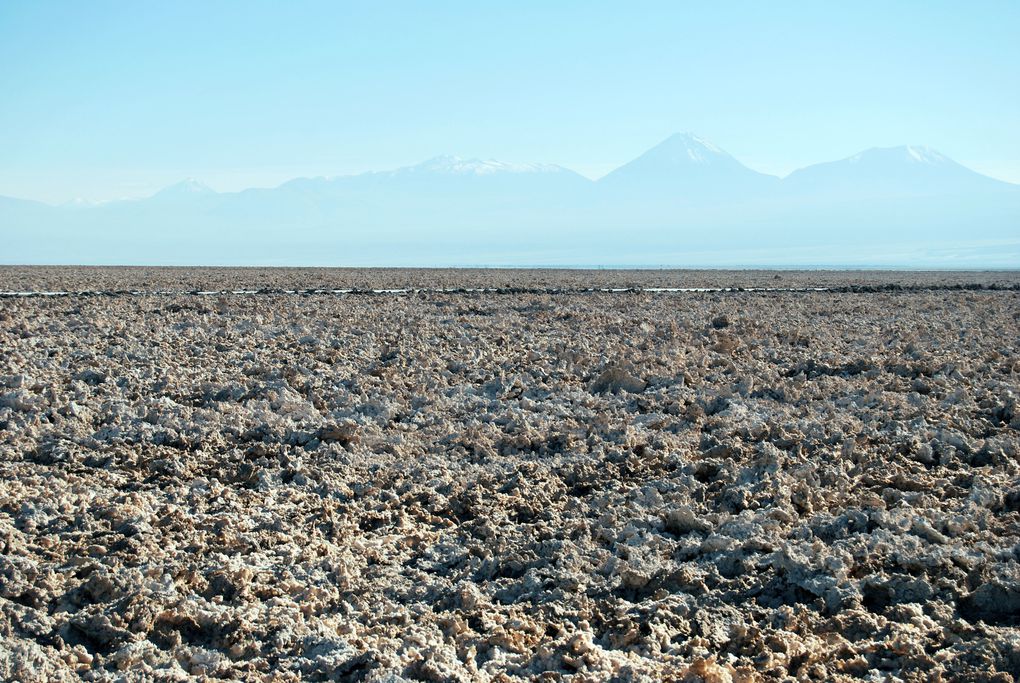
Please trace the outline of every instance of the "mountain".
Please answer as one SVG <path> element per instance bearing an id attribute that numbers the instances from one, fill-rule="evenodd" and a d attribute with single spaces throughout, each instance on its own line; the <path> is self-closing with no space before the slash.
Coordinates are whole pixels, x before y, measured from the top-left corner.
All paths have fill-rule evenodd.
<path id="1" fill-rule="evenodd" d="M 503 193 L 514 194 L 525 188 L 533 192 L 545 193 L 590 186 L 591 181 L 571 170 L 558 166 L 546 164 L 517 164 L 493 160 L 467 159 L 455 156 L 438 156 L 418 164 L 387 171 L 362 173 L 358 175 L 296 179 L 283 184 L 277 189 L 287 193 L 308 196 L 323 196 L 367 199 L 373 194 L 382 193 L 381 201 L 392 203 L 392 192 L 436 194 L 470 193 L 460 198 L 466 201 L 474 200 L 479 192 L 490 195 Z"/>
<path id="2" fill-rule="evenodd" d="M 275 225 L 288 225 L 305 234 L 327 237 L 343 229 L 353 245 L 369 235 L 379 239 L 415 239 L 426 243 L 432 238 L 456 241 L 486 239 L 494 243 L 503 235 L 556 234 L 565 219 L 586 203 L 593 182 L 564 167 L 541 164 L 523 164 L 445 156 L 394 170 L 328 178 L 298 179 L 271 190 L 224 195 L 220 203 L 225 211 L 241 214 L 261 223 L 271 216 Z"/>
<path id="3" fill-rule="evenodd" d="M 162 189 L 150 197 L 149 200 L 168 201 L 178 201 L 191 199 L 197 197 L 209 196 L 217 193 L 214 190 L 198 181 L 194 179 L 188 179 Z"/>
<path id="4" fill-rule="evenodd" d="M 700 200 L 706 196 L 720 198 L 765 191 L 779 184 L 778 178 L 753 171 L 714 144 L 690 133 L 678 133 L 668 138 L 632 161 L 614 170 L 599 181 L 599 185 L 611 191 L 639 193 L 644 196 L 657 195 L 666 199 Z"/>
<path id="5" fill-rule="evenodd" d="M 900 146 L 885 148 L 873 148 L 838 161 L 817 164 L 795 171 L 784 179 L 783 184 L 787 190 L 819 197 L 877 197 L 922 196 L 1015 190 L 1017 186 L 987 177 L 971 170 L 928 147 L 918 146 Z"/>
<path id="6" fill-rule="evenodd" d="M 0 196 L 0 241 L 12 234 L 19 228 L 30 229 L 34 225 L 47 222 L 60 209 L 40 202 Z M 2 258 L 2 247 L 0 247 L 0 258 Z"/>
<path id="7" fill-rule="evenodd" d="M 0 197 L 0 263 L 92 263 L 302 265 L 609 264 L 758 265 L 856 265 L 894 262 L 933 266 L 1020 266 L 1020 186 L 989 179 L 925 147 L 870 149 L 846 159 L 802 168 L 782 180 L 751 170 L 712 143 L 687 133 L 674 135 L 596 182 L 560 166 L 442 156 L 395 170 L 336 177 L 294 179 L 275 188 L 218 193 L 195 180 L 183 181 L 143 199 L 57 207 Z"/>
<path id="8" fill-rule="evenodd" d="M 10 197 L 0 196 L 0 209 L 14 211 L 26 211 L 45 210 L 51 206 L 40 202 Z"/>
<path id="9" fill-rule="evenodd" d="M 441 155 L 414 166 L 406 167 L 383 173 L 390 177 L 420 176 L 429 174 L 463 176 L 493 176 L 503 174 L 564 174 L 582 177 L 574 172 L 560 166 L 549 164 L 532 164 L 508 163 L 495 160 L 467 159 L 450 155 Z"/>
<path id="10" fill-rule="evenodd" d="M 77 213 L 76 209 L 55 207 L 42 203 L 33 201 L 0 196 L 0 263 L 42 263 L 69 262 L 73 256 L 67 245 L 53 240 L 51 236 L 65 221 L 63 217 Z"/>

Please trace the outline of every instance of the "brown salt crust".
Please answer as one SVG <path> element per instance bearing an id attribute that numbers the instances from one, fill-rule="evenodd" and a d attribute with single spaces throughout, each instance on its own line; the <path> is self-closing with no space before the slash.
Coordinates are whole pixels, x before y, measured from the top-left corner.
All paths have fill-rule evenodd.
<path id="1" fill-rule="evenodd" d="M 600 269 L 527 269 L 307 268 L 229 268 L 0 266 L 0 291 L 157 291 L 242 290 L 391 289 L 400 288 L 437 289 L 441 288 L 554 289 L 688 287 L 722 288 L 897 287 L 1020 287 L 1020 271 L 746 270 Z"/>
<path id="2" fill-rule="evenodd" d="M 417 294 L 399 297 L 195 296 L 76 297 L 0 302 L 0 680 L 464 680 L 688 680 L 1011 680 L 1020 667 L 1020 411 L 1020 294 L 1012 291 L 896 291 L 864 293 L 506 294 Z M 100 288 L 87 271 L 52 271 L 43 284 Z M 178 271 L 173 282 L 206 289 L 205 272 Z M 365 285 L 398 284 L 375 273 L 358 275 Z M 281 284 L 276 271 L 254 277 Z"/>

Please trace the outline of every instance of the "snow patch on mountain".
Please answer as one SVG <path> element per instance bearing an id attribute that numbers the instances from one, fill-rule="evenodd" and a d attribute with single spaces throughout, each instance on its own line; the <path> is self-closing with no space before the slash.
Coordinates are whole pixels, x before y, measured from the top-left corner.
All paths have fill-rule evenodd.
<path id="1" fill-rule="evenodd" d="M 429 173 L 455 175 L 476 175 L 480 176 L 504 173 L 549 173 L 568 172 L 568 169 L 552 164 L 522 163 L 512 163 L 489 159 L 465 158 L 449 155 L 444 155 L 435 157 L 417 165 L 396 170 L 391 174 Z"/>
<path id="2" fill-rule="evenodd" d="M 934 164 L 941 163 L 945 163 L 948 159 L 936 151 L 926 146 L 907 146 L 906 150 L 909 156 L 916 161 L 923 163 L 929 163 Z"/>
<path id="3" fill-rule="evenodd" d="M 875 163 L 879 162 L 892 163 L 906 162 L 910 163 L 933 164 L 931 165 L 953 163 L 946 156 L 927 146 L 917 146 L 910 145 L 906 146 L 873 148 L 860 152 L 844 160 L 852 164 L 859 164 L 864 162 Z M 825 162 L 829 163 L 839 163 L 837 162 Z"/>
<path id="4" fill-rule="evenodd" d="M 163 198 L 186 197 L 217 194 L 213 189 L 193 178 L 189 178 L 180 182 L 167 187 L 154 194 L 153 198 L 159 197 Z"/>

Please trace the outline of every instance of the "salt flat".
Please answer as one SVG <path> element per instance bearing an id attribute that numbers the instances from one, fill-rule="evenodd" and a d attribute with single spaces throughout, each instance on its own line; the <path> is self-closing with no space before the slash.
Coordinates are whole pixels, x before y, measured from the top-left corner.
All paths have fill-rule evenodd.
<path id="1" fill-rule="evenodd" d="M 138 292 L 134 294 L 0 299 L 0 678 L 14 680 L 180 680 L 214 676 L 244 680 L 710 680 L 950 679 L 1008 681 L 1020 670 L 1020 354 L 1020 274 L 933 272 L 107 269 L 1 268 L 0 290 Z M 662 287 L 826 288 L 838 291 L 672 293 L 575 291 Z M 429 289 L 395 296 L 277 293 L 315 289 Z M 250 295 L 146 294 L 156 291 L 268 290 Z M 430 291 L 493 287 L 501 292 Z"/>

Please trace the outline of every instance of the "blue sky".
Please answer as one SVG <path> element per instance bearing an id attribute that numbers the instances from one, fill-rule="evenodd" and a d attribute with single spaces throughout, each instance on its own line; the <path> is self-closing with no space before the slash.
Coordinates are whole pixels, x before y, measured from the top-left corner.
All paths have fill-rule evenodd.
<path id="1" fill-rule="evenodd" d="M 344 174 L 411 164 L 442 153 L 561 164 L 596 178 L 676 131 L 690 130 L 711 139 L 754 169 L 781 175 L 806 164 L 841 158 L 871 146 L 925 144 L 992 176 L 1020 183 L 1020 2 L 718 2 L 335 2 L 179 1 L 161 3 L 3 0 L 0 17 L 0 194 L 57 202 L 79 197 L 98 200 L 141 195 L 190 176 L 221 190 L 274 185 L 294 176 Z"/>

